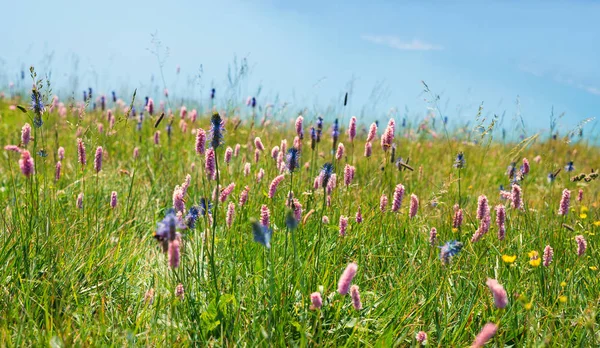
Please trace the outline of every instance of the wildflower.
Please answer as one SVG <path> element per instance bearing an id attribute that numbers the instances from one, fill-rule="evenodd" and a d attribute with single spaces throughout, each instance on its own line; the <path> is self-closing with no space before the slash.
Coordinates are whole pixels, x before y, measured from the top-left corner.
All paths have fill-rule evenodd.
<path id="1" fill-rule="evenodd" d="M 235 187 L 235 183 L 231 183 L 221 191 L 220 196 L 219 198 L 220 202 L 225 202 L 230 194 L 232 193 Z"/>
<path id="2" fill-rule="evenodd" d="M 323 118 L 320 116 L 318 116 L 317 119 L 317 133 L 316 142 L 319 143 L 322 135 L 323 123 Z"/>
<path id="3" fill-rule="evenodd" d="M 256 175 L 257 181 L 257 183 L 260 183 L 262 180 L 264 176 L 264 169 L 260 168 Z"/>
<path id="4" fill-rule="evenodd" d="M 528 158 L 523 158 L 522 163 L 522 171 L 523 175 L 527 175 L 529 173 L 530 169 L 530 165 L 528 160 L 526 159 Z"/>
<path id="5" fill-rule="evenodd" d="M 459 152 L 457 155 L 453 166 L 456 168 L 461 169 L 465 167 L 466 162 L 463 152 Z"/>
<path id="6" fill-rule="evenodd" d="M 344 144 L 343 143 L 339 143 L 337 149 L 335 156 L 336 160 L 340 160 L 343 158 L 345 150 Z"/>
<path id="7" fill-rule="evenodd" d="M 322 219 L 322 223 L 325 224 L 329 224 L 329 222 L 330 222 L 328 217 L 325 215 L 324 215 Z"/>
<path id="8" fill-rule="evenodd" d="M 244 206 L 247 201 L 250 188 L 248 187 L 250 186 L 245 186 L 245 187 L 241 194 L 240 193 L 239 203 L 238 203 L 240 207 Z"/>
<path id="9" fill-rule="evenodd" d="M 331 177 L 333 173 L 334 169 L 333 165 L 330 163 L 325 163 L 323 166 L 321 171 L 320 182 L 321 187 L 327 187 L 328 184 Z"/>
<path id="10" fill-rule="evenodd" d="M 372 142 L 375 138 L 377 131 L 377 125 L 376 123 L 372 123 L 370 126 L 366 141 L 368 143 Z"/>
<path id="11" fill-rule="evenodd" d="M 476 337 L 471 347 L 476 348 L 478 348 L 482 347 L 496 334 L 498 327 L 496 324 L 492 323 L 486 323 L 480 332 Z"/>
<path id="12" fill-rule="evenodd" d="M 100 145 L 96 150 L 94 162 L 94 168 L 97 173 L 101 171 L 102 166 L 103 150 L 103 149 Z"/>
<path id="13" fill-rule="evenodd" d="M 567 172 L 571 172 L 575 170 L 575 168 L 573 164 L 573 161 L 569 161 L 565 167 L 565 169 Z"/>
<path id="14" fill-rule="evenodd" d="M 293 147 L 288 150 L 286 158 L 286 166 L 289 171 L 290 172 L 294 172 L 299 166 L 299 162 L 300 152 L 297 148 Z"/>
<path id="15" fill-rule="evenodd" d="M 304 118 L 300 115 L 299 115 L 296 120 L 295 125 L 296 132 L 298 137 L 301 139 L 303 139 L 304 138 L 303 123 Z"/>
<path id="16" fill-rule="evenodd" d="M 265 148 L 259 136 L 254 139 L 255 148 L 261 152 L 265 150 Z"/>
<path id="17" fill-rule="evenodd" d="M 349 122 L 348 133 L 351 142 L 353 141 L 356 135 L 356 131 L 357 119 L 355 116 L 352 116 Z"/>
<path id="18" fill-rule="evenodd" d="M 176 230 L 188 227 L 182 223 L 173 210 L 171 210 L 165 215 L 164 219 L 157 224 L 157 228 L 155 232 L 154 237 L 161 245 L 163 252 L 167 252 L 169 249 L 169 243 L 175 240 L 180 238 L 180 234 Z"/>
<path id="19" fill-rule="evenodd" d="M 361 209 L 362 208 L 358 207 L 355 217 L 356 224 L 357 223 L 362 223 L 363 219 L 361 211 Z"/>
<path id="20" fill-rule="evenodd" d="M 496 279 L 487 278 L 486 284 L 489 288 L 492 294 L 494 299 L 494 303 L 496 307 L 502 309 L 506 307 L 508 300 L 507 294 L 505 290 L 501 284 L 500 285 Z"/>
<path id="21" fill-rule="evenodd" d="M 462 249 L 464 245 L 460 242 L 455 240 L 452 240 L 440 247 L 440 258 L 444 264 L 446 264 L 450 262 L 451 258 L 458 254 Z"/>
<path id="22" fill-rule="evenodd" d="M 510 264 L 514 263 L 517 257 L 515 256 L 517 255 L 502 255 L 502 259 L 504 263 Z"/>
<path id="23" fill-rule="evenodd" d="M 198 206 L 199 212 L 200 215 L 205 216 L 209 216 L 211 215 L 212 203 L 209 202 L 207 198 L 203 197 L 201 197 L 200 200 L 200 202 Z"/>
<path id="24" fill-rule="evenodd" d="M 211 179 L 215 178 L 216 172 L 215 152 L 213 148 L 211 148 L 206 151 L 205 156 L 205 167 L 206 173 L 208 178 Z"/>
<path id="25" fill-rule="evenodd" d="M 77 139 L 78 147 L 78 160 L 82 167 L 85 166 L 86 162 L 86 152 L 85 145 L 82 139 L 80 138 Z"/>
<path id="26" fill-rule="evenodd" d="M 505 220 L 506 216 L 505 209 L 504 205 L 497 205 L 496 208 L 496 221 L 498 228 L 498 239 L 500 240 L 504 240 L 505 236 Z"/>
<path id="27" fill-rule="evenodd" d="M 562 295 L 560 296 L 558 297 L 560 298 L 558 298 L 561 303 L 566 303 L 568 299 L 566 296 Z"/>
<path id="28" fill-rule="evenodd" d="M 117 205 L 117 193 L 116 191 L 112 191 L 111 193 L 110 200 L 110 207 L 114 209 Z"/>
<path id="29" fill-rule="evenodd" d="M 538 164 L 540 163 L 542 159 L 540 155 L 538 155 L 534 157 L 534 162 L 538 163 Z"/>
<path id="30" fill-rule="evenodd" d="M 550 245 L 548 245 L 544 248 L 543 257 L 543 265 L 544 267 L 548 267 L 552 261 L 553 255 L 554 254 L 553 249 Z"/>
<path id="31" fill-rule="evenodd" d="M 590 266 L 589 269 L 593 271 L 597 271 L 598 269 L 598 267 L 596 266 Z"/>
<path id="32" fill-rule="evenodd" d="M 510 179 L 514 178 L 514 177 L 516 173 L 516 162 L 512 162 L 507 168 L 507 169 L 506 173 L 509 178 Z"/>
<path id="33" fill-rule="evenodd" d="M 338 119 L 335 119 L 331 133 L 333 141 L 333 148 L 335 151 L 339 135 L 339 123 Z"/>
<path id="34" fill-rule="evenodd" d="M 33 110 L 35 114 L 34 122 L 34 126 L 39 127 L 37 128 L 41 127 L 42 123 L 41 115 L 42 115 L 45 109 L 45 107 L 40 92 L 35 88 L 32 89 L 31 100 L 31 110 Z"/>
<path id="35" fill-rule="evenodd" d="M 219 113 L 213 113 L 211 120 L 211 128 L 210 132 L 211 138 L 211 146 L 213 149 L 217 149 L 219 145 L 223 144 L 224 140 L 224 122 L 221 117 Z"/>
<path id="36" fill-rule="evenodd" d="M 599 227 L 600 227 L 600 220 L 596 221 L 594 221 L 593 224 L 594 226 Z"/>
<path id="37" fill-rule="evenodd" d="M 29 143 L 31 139 L 31 127 L 28 123 L 24 123 L 26 124 L 22 127 L 21 136 L 21 145 L 24 147 L 26 147 Z"/>
<path id="38" fill-rule="evenodd" d="M 393 195 L 392 212 L 396 212 L 400 209 L 403 199 L 405 191 L 405 187 L 401 184 L 397 184 L 395 188 Z"/>
<path id="39" fill-rule="evenodd" d="M 367 158 L 371 156 L 372 152 L 372 146 L 371 142 L 367 142 L 366 141 L 365 146 L 364 156 L 367 157 Z"/>
<path id="40" fill-rule="evenodd" d="M 81 193 L 77 196 L 76 205 L 78 209 L 83 209 L 83 201 L 84 195 L 85 194 Z"/>
<path id="41" fill-rule="evenodd" d="M 415 338 L 418 344 L 425 345 L 427 341 L 427 335 L 424 331 L 420 331 L 416 334 Z"/>
<path id="42" fill-rule="evenodd" d="M 270 211 L 268 207 L 268 206 L 263 204 L 261 207 L 261 216 L 260 221 L 263 227 L 269 227 L 270 223 Z"/>
<path id="43" fill-rule="evenodd" d="M 409 213 L 410 218 L 414 218 L 416 215 L 418 210 L 419 204 L 419 202 L 418 198 L 415 194 L 411 194 L 410 208 Z"/>
<path id="44" fill-rule="evenodd" d="M 522 192 L 521 188 L 518 184 L 513 184 L 512 187 L 512 205 L 513 209 L 523 209 Z"/>
<path id="45" fill-rule="evenodd" d="M 195 149 L 197 154 L 203 155 L 205 154 L 206 134 L 206 133 L 202 128 L 198 128 L 196 131 L 196 136 Z"/>
<path id="46" fill-rule="evenodd" d="M 311 142 L 311 149 L 314 150 L 316 146 L 317 134 L 315 128 L 311 126 L 310 130 Z"/>
<path id="47" fill-rule="evenodd" d="M 184 205 L 183 191 L 179 185 L 177 185 L 174 190 L 172 200 L 173 198 L 173 208 L 174 208 L 176 212 L 183 212 L 185 208 Z"/>
<path id="48" fill-rule="evenodd" d="M 235 204 L 232 202 L 231 201 L 228 205 L 226 215 L 226 223 L 229 228 L 231 228 L 233 222 L 235 211 Z"/>
<path id="49" fill-rule="evenodd" d="M 136 159 L 139 157 L 139 148 L 137 147 L 135 147 L 133 151 L 133 158 Z"/>
<path id="50" fill-rule="evenodd" d="M 587 247 L 587 243 L 583 235 L 579 235 L 575 237 L 575 238 L 577 245 L 577 256 L 581 257 L 585 252 Z"/>
<path id="51" fill-rule="evenodd" d="M 312 292 L 310 296 L 311 300 L 311 304 L 310 309 L 312 310 L 316 310 L 321 308 L 322 306 L 322 298 L 320 292 Z"/>
<path id="52" fill-rule="evenodd" d="M 384 151 L 387 151 L 392 145 L 394 137 L 394 133 L 395 123 L 393 119 L 390 119 L 390 120 L 387 127 L 381 137 L 381 145 Z"/>
<path id="53" fill-rule="evenodd" d="M 362 305 L 360 297 L 359 288 L 357 285 L 352 285 L 350 289 L 351 296 L 352 300 L 352 303 L 355 310 L 359 310 L 362 309 Z"/>
<path id="54" fill-rule="evenodd" d="M 346 164 L 344 168 L 344 183 L 347 188 L 351 183 L 355 175 L 355 167 L 348 164 Z"/>
<path id="55" fill-rule="evenodd" d="M 478 199 L 477 219 L 479 220 L 483 220 L 485 216 L 487 211 L 489 210 L 487 197 L 484 195 L 480 195 Z"/>
<path id="56" fill-rule="evenodd" d="M 339 232 L 340 236 L 345 236 L 347 227 L 348 225 L 348 218 L 343 216 L 340 216 L 339 223 Z"/>
<path id="57" fill-rule="evenodd" d="M 532 304 L 531 302 L 524 304 L 524 309 L 527 310 L 531 310 L 533 305 Z"/>
<path id="58" fill-rule="evenodd" d="M 269 187 L 268 197 L 271 198 L 273 198 L 274 197 L 278 186 L 284 179 L 284 175 L 280 175 L 276 177 L 275 177 L 271 183 Z"/>
<path id="59" fill-rule="evenodd" d="M 248 176 L 250 173 L 251 167 L 251 163 L 247 162 L 246 162 L 244 166 L 244 171 L 243 169 L 244 176 Z"/>
<path id="60" fill-rule="evenodd" d="M 21 158 L 19 161 L 19 165 L 22 173 L 27 177 L 31 176 L 34 172 L 34 163 L 33 159 L 30 154 L 28 150 L 23 150 L 21 153 Z"/>
<path id="61" fill-rule="evenodd" d="M 186 226 L 190 229 L 194 229 L 195 227 L 196 222 L 199 216 L 200 212 L 199 208 L 195 206 L 191 206 L 184 220 Z"/>
<path id="62" fill-rule="evenodd" d="M 356 263 L 353 262 L 349 264 L 348 265 L 342 274 L 339 280 L 338 285 L 338 293 L 342 295 L 346 295 L 348 292 L 352 281 L 357 272 L 358 267 Z"/>
<path id="63" fill-rule="evenodd" d="M 528 255 L 530 259 L 529 264 L 533 267 L 537 267 L 541 264 L 541 260 L 537 251 L 534 250 L 534 251 L 529 252 Z"/>
<path id="64" fill-rule="evenodd" d="M 581 202 L 583 199 L 583 189 L 579 189 L 577 199 L 578 202 Z"/>
<path id="65" fill-rule="evenodd" d="M 292 201 L 292 208 L 294 216 L 294 217 L 297 221 L 301 221 L 302 219 L 302 206 L 298 199 L 294 198 Z"/>
<path id="66" fill-rule="evenodd" d="M 388 202 L 388 199 L 386 195 L 384 194 L 382 194 L 380 198 L 380 209 L 382 213 L 385 213 Z"/>
<path id="67" fill-rule="evenodd" d="M 563 216 L 568 214 L 570 201 L 570 192 L 568 189 L 564 189 L 562 193 L 562 195 L 558 212 L 558 215 L 563 215 Z"/>
<path id="68" fill-rule="evenodd" d="M 256 221 L 252 221 L 252 225 L 254 241 L 259 243 L 263 245 L 268 249 L 270 249 L 270 243 L 272 232 L 273 231 L 263 224 L 260 223 Z"/>
<path id="69" fill-rule="evenodd" d="M 180 243 L 178 239 L 175 239 L 169 242 L 168 251 L 168 257 L 169 265 L 171 268 L 175 268 L 179 267 L 180 257 Z"/>
<path id="70" fill-rule="evenodd" d="M 61 161 L 59 161 L 56 163 L 55 172 L 55 181 L 58 181 L 60 178 L 61 174 L 61 170 L 62 166 Z"/>
<path id="71" fill-rule="evenodd" d="M 180 283 L 176 286 L 175 295 L 179 300 L 183 300 L 185 295 L 184 293 L 184 289 L 183 284 Z"/>
<path id="72" fill-rule="evenodd" d="M 434 227 L 432 227 L 430 231 L 429 238 L 429 242 L 431 246 L 434 246 L 436 244 L 437 236 L 437 229 Z"/>
<path id="73" fill-rule="evenodd" d="M 463 219 L 463 210 L 460 208 L 458 208 L 458 204 L 456 204 L 455 207 L 455 212 L 453 220 L 453 228 L 459 229 L 458 228 L 462 225 Z"/>

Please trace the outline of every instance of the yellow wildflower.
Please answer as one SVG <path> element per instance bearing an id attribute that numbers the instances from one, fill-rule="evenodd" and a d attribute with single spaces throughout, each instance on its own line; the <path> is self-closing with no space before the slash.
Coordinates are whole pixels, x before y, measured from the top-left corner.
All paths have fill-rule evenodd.
<path id="1" fill-rule="evenodd" d="M 588 207 L 584 206 L 581 206 L 580 211 L 581 213 L 585 213 L 589 212 L 589 211 Z"/>
<path id="2" fill-rule="evenodd" d="M 598 267 L 596 266 L 590 266 L 589 269 L 593 271 L 597 271 L 598 269 Z"/>
<path id="3" fill-rule="evenodd" d="M 502 255 L 502 259 L 505 263 L 512 264 L 516 259 L 516 255 L 511 256 L 509 255 Z"/>
<path id="4" fill-rule="evenodd" d="M 529 251 L 528 255 L 530 259 L 529 264 L 534 267 L 538 267 L 541 263 L 541 260 L 537 251 L 534 250 L 530 252 Z"/>
<path id="5" fill-rule="evenodd" d="M 561 295 L 563 296 L 559 296 L 559 301 L 562 303 L 566 303 L 567 301 L 567 296 Z"/>
<path id="6" fill-rule="evenodd" d="M 532 308 L 532 304 L 530 301 L 528 304 L 527 302 L 524 306 L 524 307 L 526 310 L 530 310 Z"/>
<path id="7" fill-rule="evenodd" d="M 566 285 L 566 281 L 565 283 L 564 281 L 560 283 L 560 286 L 564 288 L 565 286 L 566 288 L 567 283 Z"/>
<path id="8" fill-rule="evenodd" d="M 594 226 L 599 227 L 600 227 L 600 220 L 596 221 L 593 222 Z"/>
<path id="9" fill-rule="evenodd" d="M 582 219 L 585 219 L 589 216 L 585 213 L 580 213 L 579 217 Z"/>

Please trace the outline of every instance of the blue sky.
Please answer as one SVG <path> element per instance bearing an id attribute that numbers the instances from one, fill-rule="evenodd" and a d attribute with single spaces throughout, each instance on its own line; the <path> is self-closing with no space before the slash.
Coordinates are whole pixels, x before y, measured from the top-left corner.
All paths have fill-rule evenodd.
<path id="1" fill-rule="evenodd" d="M 204 100 L 212 83 L 221 91 L 225 86 L 227 67 L 235 55 L 248 58 L 252 73 L 243 85 L 242 95 L 254 94 L 259 84 L 264 88 L 258 103 L 272 102 L 276 95 L 298 107 L 338 103 L 350 80 L 355 80 L 351 99 L 351 113 L 360 114 L 363 107 L 367 118 L 381 118 L 391 107 L 423 114 L 426 110 L 421 79 L 442 96 L 441 108 L 451 119 L 473 119 L 480 103 L 484 102 L 484 113 L 506 114 L 506 128 L 517 111 L 516 100 L 519 95 L 520 111 L 529 128 L 547 127 L 552 105 L 557 113 L 566 112 L 562 122 L 570 127 L 582 119 L 598 116 L 600 109 L 600 27 L 600 3 L 591 1 L 467 1 L 449 2 L 335 1 L 324 3 L 320 1 L 173 1 L 169 2 L 104 0 L 100 2 L 58 0 L 51 2 L 37 1 L 12 1 L 2 5 L 5 13 L 0 45 L 0 83 L 16 80 L 20 69 L 33 64 L 41 71 L 52 70 L 52 81 L 61 94 L 75 93 L 80 98 L 81 90 L 89 85 L 102 92 L 139 88 L 142 95 L 151 94 L 150 75 L 159 76 L 157 60 L 148 50 L 153 32 L 170 50 L 164 68 L 166 82 L 172 94 L 200 97 L 198 86 L 191 87 L 186 81 L 203 66 Z M 74 92 L 69 77 L 74 71 L 73 57 L 77 57 L 79 84 Z M 181 65 L 181 74 L 177 77 L 174 69 Z"/>

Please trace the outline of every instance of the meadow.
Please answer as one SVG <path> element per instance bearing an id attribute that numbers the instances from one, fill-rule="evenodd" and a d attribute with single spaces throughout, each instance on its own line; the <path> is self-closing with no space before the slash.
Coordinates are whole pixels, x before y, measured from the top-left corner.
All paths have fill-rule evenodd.
<path id="1" fill-rule="evenodd" d="M 397 116 L 375 124 L 343 114 L 301 113 L 278 118 L 257 111 L 256 100 L 241 101 L 234 107 L 217 103 L 196 109 L 165 98 L 165 104 L 137 95 L 86 95 L 87 101 L 52 97 L 43 81 L 36 81 L 32 92 L 0 98 L 0 137 L 3 147 L 0 164 L 0 340 L 2 346 L 304 346 L 452 347 L 481 346 L 591 347 L 600 345 L 600 243 L 599 149 L 583 136 L 560 129 L 555 137 L 533 133 L 519 141 L 500 140 L 492 120 L 474 115 L 475 127 L 448 129 L 440 112 L 408 125 Z"/>

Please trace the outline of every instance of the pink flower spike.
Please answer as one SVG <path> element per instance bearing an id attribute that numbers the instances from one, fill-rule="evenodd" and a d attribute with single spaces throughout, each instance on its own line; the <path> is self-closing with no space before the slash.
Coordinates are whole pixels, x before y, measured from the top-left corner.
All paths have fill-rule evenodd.
<path id="1" fill-rule="evenodd" d="M 358 267 L 356 263 L 353 262 L 349 264 L 348 265 L 342 274 L 339 280 L 338 285 L 338 293 L 342 295 L 346 295 L 348 293 L 351 283 L 357 272 Z"/>

